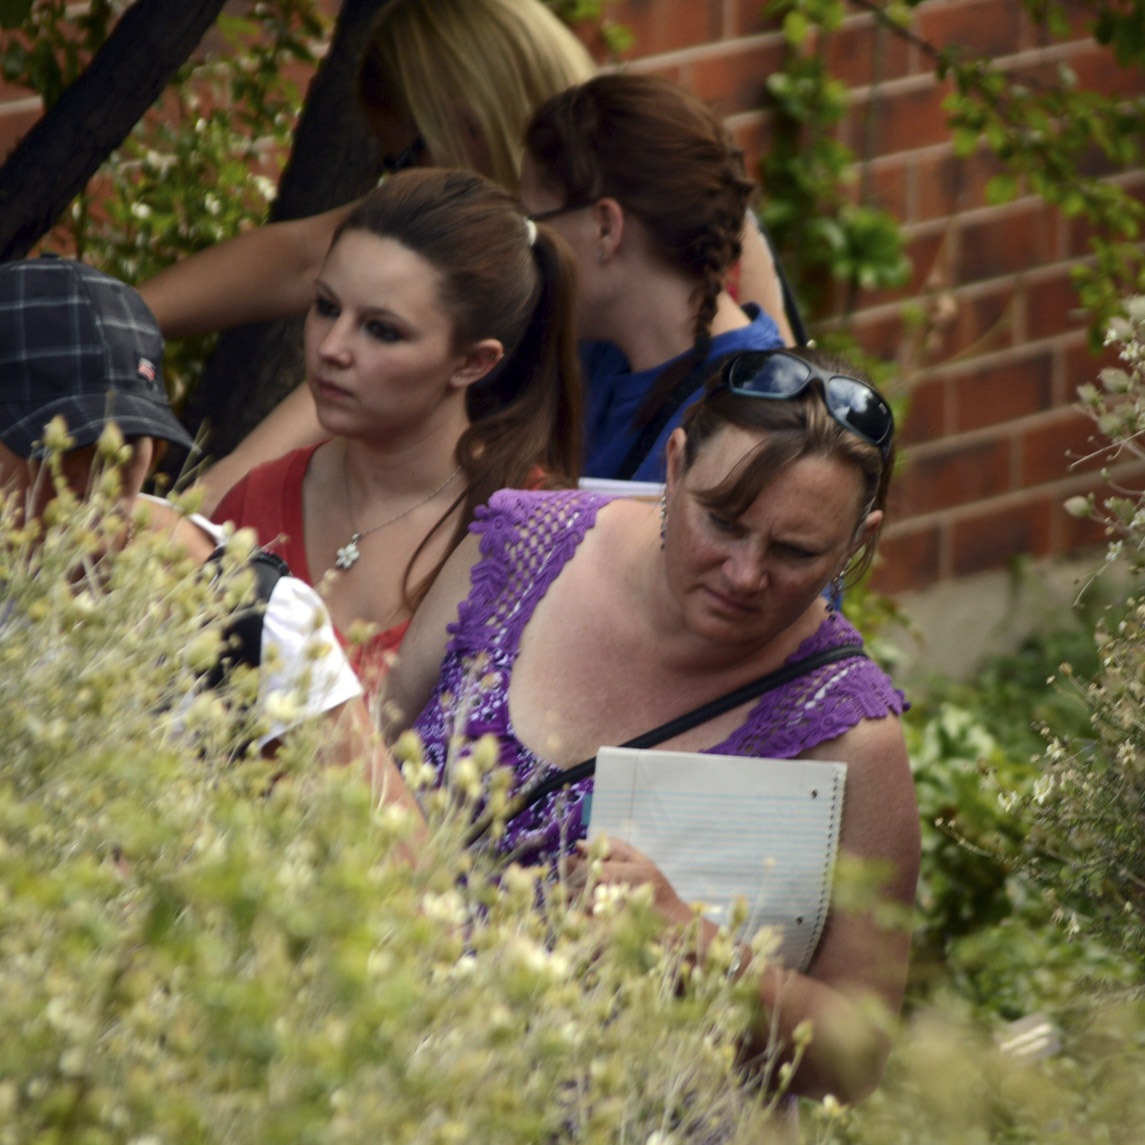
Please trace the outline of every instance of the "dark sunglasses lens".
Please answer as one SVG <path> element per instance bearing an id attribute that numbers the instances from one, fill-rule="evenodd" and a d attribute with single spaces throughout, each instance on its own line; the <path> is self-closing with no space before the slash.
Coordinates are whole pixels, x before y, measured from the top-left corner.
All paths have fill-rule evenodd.
<path id="1" fill-rule="evenodd" d="M 814 374 L 808 364 L 795 357 L 780 353 L 764 355 L 746 355 L 733 361 L 728 374 L 728 384 L 731 388 L 765 396 L 784 398 L 799 394 Z"/>
<path id="2" fill-rule="evenodd" d="M 870 443 L 881 446 L 889 436 L 893 426 L 893 417 L 889 407 L 874 390 L 854 379 L 838 376 L 829 378 L 826 388 L 828 406 L 836 418 Z"/>

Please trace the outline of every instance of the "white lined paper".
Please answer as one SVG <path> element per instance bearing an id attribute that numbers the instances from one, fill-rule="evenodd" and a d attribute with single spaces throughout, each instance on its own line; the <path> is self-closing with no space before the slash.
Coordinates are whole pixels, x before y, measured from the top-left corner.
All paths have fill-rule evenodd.
<path id="1" fill-rule="evenodd" d="M 721 924 L 736 898 L 742 896 L 749 906 L 748 935 L 763 926 L 777 927 L 782 939 L 775 959 L 794 970 L 807 968 L 825 922 L 842 813 L 846 764 L 805 760 L 777 760 L 668 751 L 605 747 L 598 752 L 588 837 L 604 833 L 634 845 L 658 866 L 683 901 L 704 903 L 706 917 Z"/>

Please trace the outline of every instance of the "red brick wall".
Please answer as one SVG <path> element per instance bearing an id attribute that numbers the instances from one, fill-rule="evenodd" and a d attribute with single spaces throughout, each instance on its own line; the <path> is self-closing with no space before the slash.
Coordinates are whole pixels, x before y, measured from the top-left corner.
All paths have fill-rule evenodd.
<path id="1" fill-rule="evenodd" d="M 1065 497 L 1100 486 L 1092 464 L 1071 470 L 1066 453 L 1085 454 L 1090 424 L 1070 409 L 1077 385 L 1092 378 L 1100 365 L 1085 351 L 1085 323 L 1069 284 L 1069 270 L 1085 253 L 1085 231 L 1029 197 L 995 209 L 983 205 L 982 188 L 995 167 L 987 156 L 955 159 L 940 105 L 944 92 L 921 49 L 892 36 L 877 38 L 872 16 L 855 12 L 832 38 L 827 48 L 833 69 L 852 89 L 852 110 L 843 127 L 844 140 L 858 153 L 873 139 L 868 179 L 879 202 L 904 222 L 914 263 L 913 281 L 902 292 L 860 296 L 853 327 L 866 349 L 899 361 L 912 406 L 900 434 L 907 460 L 897 482 L 878 580 L 892 592 L 1002 566 L 1017 555 L 1049 556 L 1102 540 L 1092 526 L 1067 518 L 1060 506 Z M 726 115 L 755 165 L 768 140 L 763 81 L 781 57 L 781 37 L 762 16 L 763 0 L 619 0 L 608 7 L 611 18 L 631 28 L 636 38 L 630 66 L 665 74 L 688 85 Z M 1017 0 L 927 0 L 914 13 L 912 31 L 938 45 L 958 43 L 1022 70 L 1068 62 L 1084 84 L 1145 95 L 1145 75 L 1121 72 L 1086 35 L 1079 17 L 1075 41 L 1050 43 L 1025 17 Z M 38 114 L 27 93 L 0 83 L 0 156 L 6 153 Z M 907 329 L 900 309 L 906 300 L 922 303 L 935 319 L 925 343 Z M 1126 181 L 1145 194 L 1145 172 Z"/>
<path id="2" fill-rule="evenodd" d="M 1089 421 L 1071 409 L 1077 385 L 1092 379 L 1102 363 L 1085 352 L 1086 317 L 1078 312 L 1068 273 L 1086 253 L 1084 229 L 1028 196 L 996 209 L 984 205 L 982 187 L 997 167 L 986 154 L 956 159 L 941 107 L 946 92 L 921 48 L 875 30 L 874 17 L 854 11 L 827 45 L 831 68 L 851 89 L 851 108 L 841 137 L 857 154 L 872 146 L 868 178 L 876 201 L 904 223 L 915 271 L 902 292 L 860 295 L 852 327 L 866 350 L 898 361 L 912 404 L 899 438 L 906 447 L 876 580 L 890 592 L 1005 566 L 1013 557 L 1063 554 L 1104 539 L 1091 525 L 1071 519 L 1060 508 L 1065 497 L 1101 486 L 1093 464 L 1072 468 L 1067 455 L 1089 452 Z M 727 116 L 755 167 L 769 136 L 763 83 L 783 50 L 776 26 L 763 18 L 761 0 L 618 0 L 608 11 L 637 35 L 631 66 L 667 75 L 689 86 Z M 957 43 L 1019 71 L 1069 64 L 1083 84 L 1126 94 L 1145 95 L 1145 74 L 1122 72 L 1086 33 L 1079 13 L 1074 41 L 1051 41 L 1026 18 L 1017 0 L 929 0 L 914 11 L 912 32 L 939 47 Z M 924 343 L 903 323 L 902 302 L 922 303 L 937 320 Z M 1125 181 L 1145 195 L 1145 172 Z"/>

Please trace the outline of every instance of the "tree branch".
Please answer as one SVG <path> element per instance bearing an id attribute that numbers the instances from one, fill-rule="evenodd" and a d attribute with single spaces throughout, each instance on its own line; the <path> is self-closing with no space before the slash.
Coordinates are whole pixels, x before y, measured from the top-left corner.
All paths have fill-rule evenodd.
<path id="1" fill-rule="evenodd" d="M 46 232 L 162 92 L 172 75 L 188 58 L 223 7 L 225 0 L 138 0 L 124 14 L 87 68 L 28 132 L 0 168 L 0 261 L 23 257 Z"/>
<path id="2" fill-rule="evenodd" d="M 356 79 L 361 53 L 374 17 L 384 0 L 343 0 L 329 50 L 310 85 L 270 217 L 272 221 L 306 217 L 354 200 L 374 186 L 380 173 L 381 155 L 356 98 Z M 215 456 L 225 455 L 304 377 L 301 317 L 237 327 L 223 332 L 181 417 L 195 433 L 204 420 L 210 425 L 209 451 Z"/>

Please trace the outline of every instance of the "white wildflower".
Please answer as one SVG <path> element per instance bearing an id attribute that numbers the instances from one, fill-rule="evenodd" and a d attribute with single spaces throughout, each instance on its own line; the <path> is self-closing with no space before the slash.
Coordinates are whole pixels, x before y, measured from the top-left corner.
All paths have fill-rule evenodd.
<path id="1" fill-rule="evenodd" d="M 58 1065 L 60 1072 L 63 1076 L 75 1078 L 80 1077 L 84 1074 L 86 1066 L 86 1056 L 79 1047 L 70 1047 L 61 1054 Z"/>
<path id="2" fill-rule="evenodd" d="M 264 707 L 264 711 L 267 718 L 272 724 L 291 726 L 300 718 L 300 707 L 293 692 L 273 691 L 266 696 Z"/>
<path id="3" fill-rule="evenodd" d="M 627 888 L 622 884 L 597 884 L 593 889 L 593 902 L 591 914 L 598 917 L 610 917 L 615 914 L 627 897 Z"/>
<path id="4" fill-rule="evenodd" d="M 422 897 L 422 910 L 427 917 L 450 925 L 461 925 L 467 920 L 464 901 L 458 891 L 452 889 L 440 894 L 428 890 Z"/>
<path id="5" fill-rule="evenodd" d="M 456 764 L 452 773 L 453 784 L 469 799 L 478 799 L 481 794 L 481 780 L 477 765 L 472 756 L 463 756 Z"/>
<path id="6" fill-rule="evenodd" d="M 1037 778 L 1033 785 L 1033 797 L 1040 807 L 1043 805 L 1048 797 L 1052 792 L 1055 785 L 1054 777 L 1047 775 L 1042 775 Z"/>
<path id="7" fill-rule="evenodd" d="M 825 1114 L 831 1118 L 839 1118 L 845 1111 L 846 1107 L 832 1094 L 826 1094 L 822 1101 L 822 1107 Z"/>

